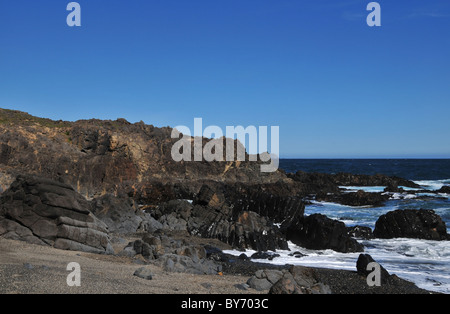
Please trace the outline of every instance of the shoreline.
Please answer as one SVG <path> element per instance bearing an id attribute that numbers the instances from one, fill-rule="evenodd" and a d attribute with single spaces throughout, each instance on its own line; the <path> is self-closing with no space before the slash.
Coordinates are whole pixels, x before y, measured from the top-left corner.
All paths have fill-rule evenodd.
<path id="1" fill-rule="evenodd" d="M 223 262 L 223 275 L 198 275 L 165 271 L 160 267 L 150 263 L 145 265 L 137 260 L 122 256 L 60 250 L 51 247 L 32 244 L 16 240 L 9 240 L 0 237 L 0 294 L 7 294 L 220 294 L 224 295 L 249 294 L 268 294 L 268 290 L 259 291 L 253 288 L 241 289 L 237 288 L 247 282 L 251 274 L 257 270 L 268 269 L 289 269 L 288 265 L 282 266 L 239 260 L 232 263 Z M 333 294 L 439 294 L 419 288 L 412 283 L 397 277 L 392 284 L 385 284 L 379 287 L 368 287 L 365 278 L 358 275 L 356 271 L 341 270 L 311 267 L 301 267 L 313 272 L 320 282 L 330 287 Z M 77 262 L 81 267 L 81 287 L 68 287 L 66 280 L 70 272 L 65 269 L 70 262 Z M 132 274 L 141 267 L 148 269 L 152 272 L 153 276 L 152 280 L 141 279 Z"/>

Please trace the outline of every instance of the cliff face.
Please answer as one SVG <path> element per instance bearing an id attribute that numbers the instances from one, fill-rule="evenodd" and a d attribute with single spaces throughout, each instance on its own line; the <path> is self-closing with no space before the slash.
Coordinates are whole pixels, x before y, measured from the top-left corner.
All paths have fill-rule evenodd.
<path id="1" fill-rule="evenodd" d="M 210 181 L 229 183 L 239 182 L 268 183 L 290 180 L 282 172 L 260 173 L 260 162 L 205 162 L 175 162 L 171 155 L 172 146 L 178 139 L 171 139 L 172 128 L 159 128 L 141 123 L 132 124 L 121 118 L 115 121 L 83 120 L 74 122 L 56 121 L 34 117 L 23 112 L 0 109 L 0 189 L 5 190 L 19 173 L 35 174 L 52 179 L 62 179 L 80 193 L 89 198 L 107 193 L 124 194 L 137 198 L 145 202 L 162 201 L 173 196 L 185 197 L 196 193 L 203 183 Z"/>

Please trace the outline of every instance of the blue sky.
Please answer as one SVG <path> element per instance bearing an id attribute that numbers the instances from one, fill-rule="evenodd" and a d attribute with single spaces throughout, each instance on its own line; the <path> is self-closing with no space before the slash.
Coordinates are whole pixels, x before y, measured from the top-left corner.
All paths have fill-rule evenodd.
<path id="1" fill-rule="evenodd" d="M 381 27 L 369 27 L 366 23 L 368 0 L 158 0 L 90 0 L 78 1 L 81 7 L 81 27 L 69 27 L 66 23 L 68 1 L 42 0 L 1 0 L 0 5 L 0 107 L 25 111 L 33 115 L 71 121 L 92 118 L 109 119 L 124 118 L 131 122 L 143 121 L 157 126 L 185 125 L 193 129 L 194 118 L 203 117 L 203 125 L 232 126 L 280 126 L 280 157 L 328 158 L 399 157 L 433 157 L 450 158 L 450 2 L 440 0 L 378 1 L 381 7 Z"/>

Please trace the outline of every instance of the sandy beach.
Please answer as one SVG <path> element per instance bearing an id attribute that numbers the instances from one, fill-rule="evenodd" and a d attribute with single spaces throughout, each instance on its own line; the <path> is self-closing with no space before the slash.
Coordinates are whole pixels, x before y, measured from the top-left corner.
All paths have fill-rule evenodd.
<path id="1" fill-rule="evenodd" d="M 0 294 L 130 294 L 203 294 L 214 293 L 223 294 L 262 293 L 252 289 L 240 290 L 233 285 L 245 283 L 249 277 L 230 275 L 196 275 L 163 271 L 160 267 L 153 265 L 140 265 L 133 262 L 131 258 L 71 251 L 66 251 L 44 246 L 29 244 L 24 242 L 0 238 Z M 77 262 L 81 268 L 81 287 L 67 286 L 67 276 L 72 272 L 65 269 L 70 262 Z M 148 268 L 154 275 L 152 280 L 142 279 L 132 274 L 141 267 Z"/>

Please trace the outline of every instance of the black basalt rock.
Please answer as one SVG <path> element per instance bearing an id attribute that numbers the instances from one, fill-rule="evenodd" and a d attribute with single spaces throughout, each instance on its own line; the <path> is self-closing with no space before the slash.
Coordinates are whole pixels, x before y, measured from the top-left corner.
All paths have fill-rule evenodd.
<path id="1" fill-rule="evenodd" d="M 414 238 L 432 240 L 448 240 L 449 237 L 445 223 L 440 216 L 436 214 L 433 210 L 420 210 L 406 209 L 392 211 L 380 216 L 375 225 L 374 236 L 378 238 L 397 238 L 401 237 L 408 238 Z"/>
<path id="2" fill-rule="evenodd" d="M 343 222 L 331 219 L 321 214 L 315 214 L 305 217 L 287 229 L 287 240 L 289 240 L 300 246 L 310 249 L 331 249 L 340 252 L 363 252 L 363 245 L 359 243 L 354 239 L 349 236 L 345 225 Z"/>

